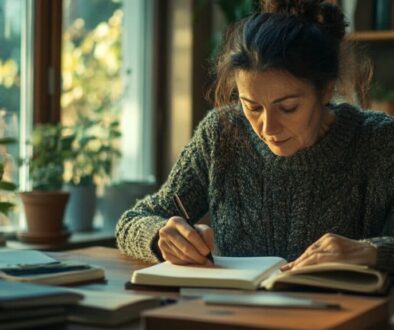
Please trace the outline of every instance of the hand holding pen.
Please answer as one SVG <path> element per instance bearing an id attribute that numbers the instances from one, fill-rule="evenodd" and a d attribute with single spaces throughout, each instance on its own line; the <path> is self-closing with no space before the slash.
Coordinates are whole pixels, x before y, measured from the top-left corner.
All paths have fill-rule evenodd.
<path id="1" fill-rule="evenodd" d="M 180 199 L 178 195 L 174 195 L 174 202 L 181 216 L 174 216 L 169 219 L 164 227 L 160 229 L 159 234 L 158 246 L 164 259 L 175 264 L 205 264 L 208 262 L 213 262 L 211 251 L 213 248 L 213 231 L 209 226 L 201 224 L 193 226 L 190 221 L 189 215 Z"/>
<path id="2" fill-rule="evenodd" d="M 175 194 L 174 198 L 179 210 L 181 211 L 185 219 L 189 225 L 190 226 L 198 231 L 198 229 L 190 222 L 190 218 L 182 202 L 177 194 Z M 206 257 L 213 263 L 214 263 L 214 260 L 212 255 L 210 251 Z"/>

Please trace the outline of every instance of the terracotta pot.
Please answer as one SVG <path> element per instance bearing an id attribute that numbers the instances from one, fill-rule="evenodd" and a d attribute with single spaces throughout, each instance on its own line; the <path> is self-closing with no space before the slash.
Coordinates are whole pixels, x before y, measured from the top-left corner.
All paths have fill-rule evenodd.
<path id="1" fill-rule="evenodd" d="M 60 191 L 54 192 L 49 192 L 34 191 L 30 192 L 24 192 L 20 193 L 21 198 L 23 203 L 26 217 L 28 233 L 35 235 L 51 235 L 56 236 L 63 232 L 63 220 L 65 208 L 69 197 L 69 193 Z"/>

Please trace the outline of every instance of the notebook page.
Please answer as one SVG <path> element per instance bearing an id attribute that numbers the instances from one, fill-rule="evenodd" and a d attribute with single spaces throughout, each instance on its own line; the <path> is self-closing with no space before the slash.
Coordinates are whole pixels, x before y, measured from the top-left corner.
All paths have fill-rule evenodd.
<path id="1" fill-rule="evenodd" d="M 164 262 L 160 264 L 137 271 L 141 274 L 150 274 L 162 277 L 174 277 L 186 279 L 186 278 L 213 279 L 223 280 L 224 279 L 241 279 L 251 281 L 253 281 L 263 273 L 277 267 L 281 264 L 285 263 L 284 259 L 277 257 L 214 257 L 215 265 L 203 265 L 199 266 L 195 265 L 174 265 L 168 262 Z"/>

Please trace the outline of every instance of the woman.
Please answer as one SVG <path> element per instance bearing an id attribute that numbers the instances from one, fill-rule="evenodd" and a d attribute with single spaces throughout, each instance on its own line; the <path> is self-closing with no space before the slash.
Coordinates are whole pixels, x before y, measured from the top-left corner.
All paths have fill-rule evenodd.
<path id="1" fill-rule="evenodd" d="M 216 254 L 232 256 L 253 256 L 276 255 L 293 261 L 282 268 L 286 270 L 328 261 L 337 261 L 366 265 L 394 272 L 394 119 L 384 114 L 372 112 L 363 112 L 348 103 L 333 105 L 330 101 L 339 82 L 347 83 L 340 69 L 346 61 L 347 52 L 344 46 L 345 23 L 343 15 L 336 6 L 318 1 L 294 1 L 265 1 L 263 12 L 255 14 L 239 23 L 228 33 L 216 65 L 215 110 L 211 111 L 199 125 L 190 143 L 185 147 L 165 183 L 157 193 L 140 201 L 130 210 L 124 213 L 117 226 L 117 243 L 122 251 L 137 258 L 150 261 L 166 260 L 178 264 L 207 262 L 207 255 L 215 248 Z M 209 210 L 212 228 L 205 225 L 189 226 L 172 201 L 175 194 L 179 195 L 194 224 Z"/>

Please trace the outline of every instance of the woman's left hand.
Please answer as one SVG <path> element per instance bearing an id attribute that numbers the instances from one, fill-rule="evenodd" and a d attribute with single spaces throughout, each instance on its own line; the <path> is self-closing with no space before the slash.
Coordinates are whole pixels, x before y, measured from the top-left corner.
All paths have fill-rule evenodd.
<path id="1" fill-rule="evenodd" d="M 371 266 L 376 265 L 377 259 L 377 249 L 372 245 L 366 242 L 354 240 L 335 234 L 327 233 L 307 248 L 301 256 L 295 260 L 281 267 L 281 271 L 293 270 L 304 266 L 317 264 L 327 262 L 341 262 Z"/>

